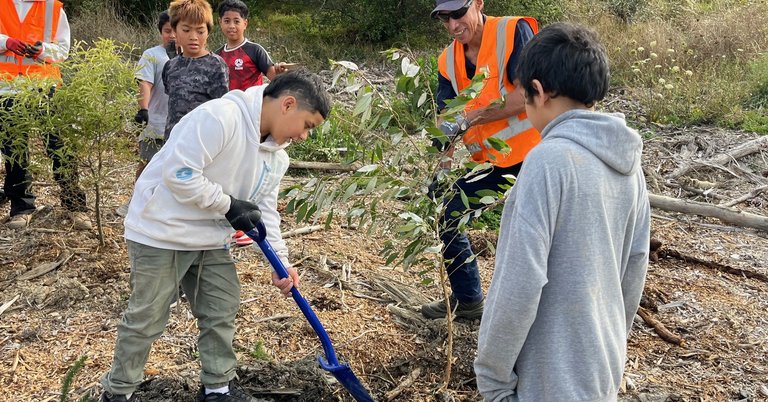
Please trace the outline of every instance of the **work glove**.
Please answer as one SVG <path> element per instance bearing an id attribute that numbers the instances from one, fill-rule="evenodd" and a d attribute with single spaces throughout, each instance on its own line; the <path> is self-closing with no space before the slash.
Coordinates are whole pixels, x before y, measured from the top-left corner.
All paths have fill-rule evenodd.
<path id="1" fill-rule="evenodd" d="M 29 45 L 26 49 L 25 56 L 29 58 L 36 59 L 42 54 L 43 48 L 43 44 L 41 41 L 37 41 L 34 45 Z"/>
<path id="2" fill-rule="evenodd" d="M 18 55 L 23 56 L 26 54 L 29 45 L 17 39 L 12 37 L 8 37 L 6 41 L 6 48 L 10 51 Z"/>
<path id="3" fill-rule="evenodd" d="M 456 116 L 455 121 L 450 121 L 446 120 L 441 123 L 438 128 L 452 141 L 457 136 L 464 133 L 469 127 L 469 122 L 462 113 Z"/>
<path id="4" fill-rule="evenodd" d="M 428 186 L 428 191 L 427 195 L 432 198 L 437 198 L 442 196 L 445 192 L 445 190 L 448 185 L 445 180 L 441 183 L 439 179 L 441 175 L 444 176 L 448 174 L 451 169 L 447 168 L 441 168 L 432 178 Z"/>
<path id="5" fill-rule="evenodd" d="M 148 110 L 143 108 L 136 113 L 134 119 L 137 124 L 147 124 L 148 122 Z"/>
<path id="6" fill-rule="evenodd" d="M 172 40 L 167 43 L 165 50 L 170 60 L 171 59 L 172 59 L 178 55 L 176 41 Z"/>
<path id="7" fill-rule="evenodd" d="M 235 230 L 241 230 L 245 232 L 252 230 L 261 219 L 261 212 L 258 206 L 252 202 L 240 200 L 230 196 L 231 202 L 230 208 L 225 215 L 226 218 Z"/>

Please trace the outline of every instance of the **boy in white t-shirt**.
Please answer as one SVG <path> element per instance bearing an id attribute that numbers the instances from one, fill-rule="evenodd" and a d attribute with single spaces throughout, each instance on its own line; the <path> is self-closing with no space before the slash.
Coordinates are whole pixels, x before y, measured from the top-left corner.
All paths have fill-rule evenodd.
<path id="1" fill-rule="evenodd" d="M 163 144 L 164 133 L 168 108 L 168 96 L 165 92 L 162 77 L 163 67 L 169 59 L 166 48 L 170 42 L 175 40 L 175 35 L 170 23 L 170 18 L 167 11 L 163 11 L 159 17 L 157 27 L 160 33 L 162 44 L 146 50 L 139 61 L 139 69 L 135 74 L 139 87 L 139 97 L 138 101 L 139 109 L 134 119 L 138 124 L 147 124 L 139 138 L 139 152 L 141 159 L 136 174 L 137 179 L 148 162 L 157 152 Z"/>

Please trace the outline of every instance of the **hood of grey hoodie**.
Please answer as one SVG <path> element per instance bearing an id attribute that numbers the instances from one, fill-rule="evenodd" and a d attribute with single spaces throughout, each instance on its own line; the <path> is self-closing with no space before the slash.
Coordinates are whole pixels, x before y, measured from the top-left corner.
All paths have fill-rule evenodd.
<path id="1" fill-rule="evenodd" d="M 248 88 L 244 91 L 240 90 L 234 90 L 225 94 L 222 98 L 233 101 L 239 108 L 243 117 L 243 123 L 246 127 L 249 141 L 256 143 L 262 150 L 269 152 L 276 152 L 284 149 L 292 143 L 287 141 L 283 144 L 277 144 L 270 134 L 262 143 L 261 138 L 260 124 L 261 122 L 261 112 L 263 104 L 263 92 L 267 85 L 259 85 Z"/>
<path id="2" fill-rule="evenodd" d="M 591 152 L 611 168 L 624 175 L 630 175 L 641 168 L 642 139 L 636 131 L 626 125 L 624 115 L 620 113 L 603 113 L 580 109 L 575 109 L 561 114 L 549 123 L 541 133 L 542 140 L 548 140 L 558 138 L 566 139 L 578 144 Z"/>

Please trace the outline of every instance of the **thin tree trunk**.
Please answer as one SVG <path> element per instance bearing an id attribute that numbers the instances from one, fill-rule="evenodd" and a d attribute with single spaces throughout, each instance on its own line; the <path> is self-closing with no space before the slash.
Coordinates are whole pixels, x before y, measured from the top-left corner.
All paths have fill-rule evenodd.
<path id="1" fill-rule="evenodd" d="M 768 217 L 721 206 L 684 200 L 653 194 L 649 194 L 650 205 L 655 208 L 670 211 L 716 218 L 726 223 L 742 227 L 748 227 L 768 231 Z"/>

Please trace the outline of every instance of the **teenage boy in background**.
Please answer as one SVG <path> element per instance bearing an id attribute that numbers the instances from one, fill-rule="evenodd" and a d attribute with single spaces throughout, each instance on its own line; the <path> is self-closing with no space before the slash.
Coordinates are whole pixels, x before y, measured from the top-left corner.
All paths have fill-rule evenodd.
<path id="1" fill-rule="evenodd" d="M 569 23 L 556 23 L 545 28 L 528 43 L 519 57 L 517 74 L 526 99 L 525 107 L 528 118 L 542 136 L 542 141 L 528 153 L 517 181 L 505 203 L 497 247 L 496 264 L 480 326 L 477 356 L 474 365 L 479 389 L 486 401 L 616 401 L 626 358 L 627 338 L 642 294 L 647 267 L 650 233 L 650 207 L 641 165 L 642 140 L 636 131 L 627 126 L 623 115 L 596 112 L 593 105 L 605 96 L 609 86 L 609 63 L 605 50 L 592 30 Z"/>
<path id="2" fill-rule="evenodd" d="M 283 63 L 275 64 L 262 46 L 245 38 L 244 33 L 248 25 L 249 10 L 246 4 L 239 0 L 224 0 L 218 7 L 219 20 L 221 29 L 228 42 L 214 52 L 224 59 L 229 68 L 230 90 L 238 89 L 244 90 L 252 86 L 262 84 L 264 75 L 271 81 L 276 75 L 286 71 Z"/>
<path id="3" fill-rule="evenodd" d="M 166 63 L 162 73 L 162 80 L 168 99 L 168 114 L 163 138 L 167 142 L 172 129 L 186 114 L 199 105 L 209 100 L 219 98 L 228 91 L 228 69 L 225 62 L 217 55 L 210 52 L 206 47 L 209 34 L 213 26 L 213 11 L 207 0 L 173 0 L 169 7 L 170 23 L 175 33 L 176 44 L 183 52 Z"/>
<path id="4" fill-rule="evenodd" d="M 175 126 L 169 139 L 138 179 L 125 224 L 125 235 L 131 267 L 131 293 L 127 307 L 119 324 L 113 363 L 109 372 L 102 377 L 103 393 L 100 401 L 130 401 L 143 376 L 143 370 L 153 342 L 163 333 L 170 314 L 170 305 L 178 295 L 179 285 L 183 288 L 199 327 L 198 347 L 201 366 L 201 388 L 196 401 L 242 402 L 255 400 L 230 382 L 235 378 L 237 360 L 232 344 L 235 331 L 235 319 L 240 303 L 240 283 L 229 248 L 229 239 L 232 229 L 249 231 L 262 219 L 267 231 L 267 237 L 288 269 L 289 278 L 279 279 L 273 271 L 272 281 L 286 297 L 299 280 L 295 269 L 289 265 L 287 247 L 281 236 L 277 202 L 280 182 L 288 167 L 289 161 L 285 149 L 291 142 L 307 139 L 310 130 L 321 124 L 328 115 L 330 103 L 320 78 L 303 70 L 280 75 L 268 85 L 257 86 L 244 91 L 232 91 L 221 98 L 205 103 L 191 112 Z"/>
<path id="5" fill-rule="evenodd" d="M 139 86 L 138 105 L 139 109 L 134 119 L 136 123 L 146 125 L 139 137 L 139 154 L 140 160 L 134 177 L 138 178 L 148 162 L 157 153 L 164 143 L 164 131 L 167 118 L 168 106 L 168 99 L 162 80 L 162 71 L 169 58 L 167 48 L 175 39 L 175 34 L 170 23 L 170 17 L 167 11 L 163 11 L 158 18 L 157 27 L 160 34 L 161 44 L 148 49 L 144 51 L 138 63 L 139 68 L 135 75 Z M 129 207 L 126 203 L 117 209 L 117 214 L 124 217 Z"/>
<path id="6" fill-rule="evenodd" d="M 245 38 L 244 33 L 248 24 L 249 10 L 246 4 L 239 0 L 224 0 L 218 7 L 219 20 L 221 29 L 228 42 L 214 52 L 223 58 L 229 69 L 229 90 L 245 90 L 250 87 L 262 84 L 264 75 L 270 80 L 274 79 L 276 75 L 286 71 L 283 63 L 274 64 L 266 50 L 260 45 Z M 245 246 L 253 243 L 252 239 L 241 231 L 233 233 L 233 241 L 236 245 Z"/>

